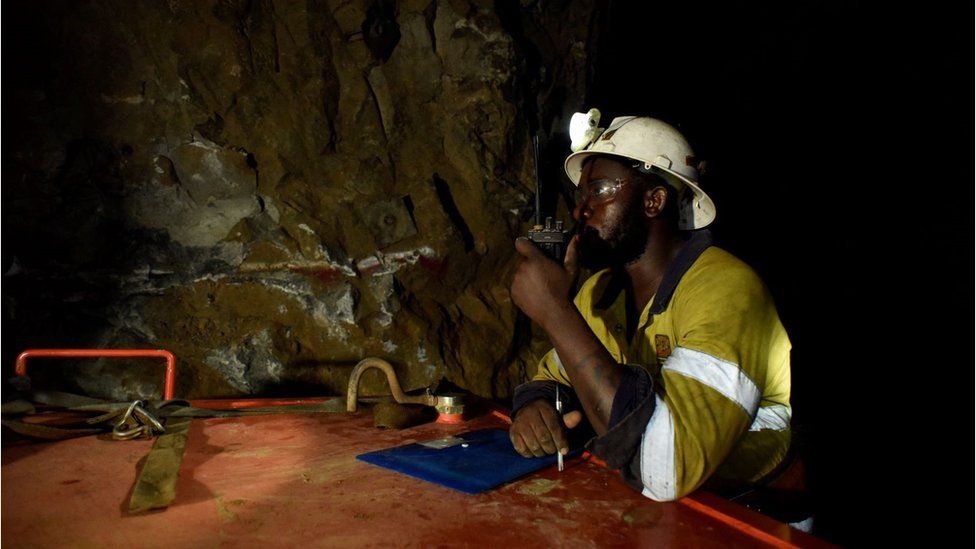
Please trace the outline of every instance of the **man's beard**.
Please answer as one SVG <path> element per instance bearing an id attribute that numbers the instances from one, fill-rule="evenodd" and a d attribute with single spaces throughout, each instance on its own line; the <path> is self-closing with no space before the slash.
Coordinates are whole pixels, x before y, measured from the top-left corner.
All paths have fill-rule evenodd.
<path id="1" fill-rule="evenodd" d="M 596 270 L 608 267 L 620 267 L 635 261 L 645 252 L 649 230 L 641 215 L 642 205 L 641 200 L 632 200 L 622 213 L 619 223 L 608 230 L 608 237 L 603 239 L 595 228 L 581 224 L 578 247 L 580 265 L 588 269 Z"/>

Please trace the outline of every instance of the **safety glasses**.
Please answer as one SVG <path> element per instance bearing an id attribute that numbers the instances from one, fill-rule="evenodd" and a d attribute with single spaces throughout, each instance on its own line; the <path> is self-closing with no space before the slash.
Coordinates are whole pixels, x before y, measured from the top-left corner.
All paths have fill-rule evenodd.
<path id="1" fill-rule="evenodd" d="M 615 179 L 601 179 L 591 180 L 586 186 L 586 190 L 577 189 L 575 193 L 575 198 L 578 205 L 585 201 L 589 206 L 593 206 L 609 202 L 613 199 L 626 182 L 627 184 L 630 180 L 617 178 Z"/>

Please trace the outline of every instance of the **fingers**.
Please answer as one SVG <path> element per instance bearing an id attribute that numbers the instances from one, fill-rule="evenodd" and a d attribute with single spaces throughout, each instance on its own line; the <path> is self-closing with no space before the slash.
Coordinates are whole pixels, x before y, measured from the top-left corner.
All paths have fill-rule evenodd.
<path id="1" fill-rule="evenodd" d="M 518 421 L 510 428 L 509 433 L 510 438 L 517 453 L 524 457 L 534 457 L 533 446 L 539 448 L 538 443 L 534 441 L 535 436 L 531 428 L 527 428 L 525 419 Z"/>
<path id="2" fill-rule="evenodd" d="M 539 445 L 533 449 L 530 441 L 530 448 L 536 457 L 541 457 L 545 455 L 556 453 L 557 449 L 556 443 L 553 439 L 553 433 L 546 418 L 546 414 L 539 413 L 538 420 L 531 423 L 532 430 L 535 435 L 535 442 Z M 557 427 L 560 432 L 562 428 Z"/>
<path id="3" fill-rule="evenodd" d="M 559 418 L 551 404 L 527 407 L 519 412 L 509 432 L 510 439 L 516 452 L 525 457 L 541 457 L 552 454 L 566 447 L 565 439 L 562 427 L 559 422 Z"/>
<path id="4" fill-rule="evenodd" d="M 514 429 L 510 430 L 510 437 L 517 452 L 524 457 L 542 457 L 546 455 L 546 451 L 543 448 L 534 430 L 530 426 L 522 429 Z"/>
<path id="5" fill-rule="evenodd" d="M 525 457 L 531 457 L 531 452 L 527 452 L 527 446 L 523 438 L 513 426 L 509 432 L 510 438 L 517 453 Z"/>
<path id="6" fill-rule="evenodd" d="M 582 412 L 578 411 L 573 411 L 568 413 L 563 416 L 563 421 L 568 429 L 572 429 L 579 425 L 582 420 Z"/>
<path id="7" fill-rule="evenodd" d="M 560 423 L 558 413 L 547 414 L 543 412 L 542 418 L 547 428 L 553 439 L 554 447 L 553 454 L 557 451 L 564 453 L 564 451 L 568 451 L 568 441 L 561 423 Z"/>
<path id="8" fill-rule="evenodd" d="M 515 242 L 515 246 L 518 253 L 525 257 L 533 257 L 543 252 L 532 242 L 532 241 L 525 237 L 518 237 Z"/>
<path id="9" fill-rule="evenodd" d="M 566 253 L 564 259 L 564 268 L 570 276 L 571 281 L 575 282 L 579 270 L 578 261 L 578 244 L 579 236 L 575 234 L 567 245 Z"/>

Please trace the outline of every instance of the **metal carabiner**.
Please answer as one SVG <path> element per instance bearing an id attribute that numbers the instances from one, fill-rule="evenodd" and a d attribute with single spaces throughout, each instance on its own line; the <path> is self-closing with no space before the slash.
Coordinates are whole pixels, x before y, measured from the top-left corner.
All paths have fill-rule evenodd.
<path id="1" fill-rule="evenodd" d="M 146 425 L 142 425 L 126 430 L 121 429 L 122 425 L 117 425 L 112 432 L 112 438 L 115 440 L 129 440 L 138 438 L 144 435 L 148 438 L 151 438 L 151 429 Z"/>
<path id="2" fill-rule="evenodd" d="M 112 438 L 116 440 L 129 440 L 141 437 L 152 438 L 155 430 L 161 433 L 165 432 L 165 428 L 161 422 L 144 408 L 145 403 L 140 400 L 135 400 L 130 404 L 121 418 L 113 427 Z"/>
<path id="3" fill-rule="evenodd" d="M 132 410 L 138 420 L 139 419 L 142 423 L 151 428 L 151 430 L 160 432 L 161 433 L 166 431 L 163 425 L 160 421 L 141 406 L 137 406 Z"/>

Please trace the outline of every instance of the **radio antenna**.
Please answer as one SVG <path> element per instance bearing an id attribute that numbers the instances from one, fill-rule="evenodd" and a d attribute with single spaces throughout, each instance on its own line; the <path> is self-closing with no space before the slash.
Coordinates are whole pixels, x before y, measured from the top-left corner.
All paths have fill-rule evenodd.
<path id="1" fill-rule="evenodd" d="M 542 226 L 541 201 L 541 187 L 539 151 L 539 143 L 538 134 L 533 134 L 533 144 L 534 164 L 536 184 L 535 201 L 535 226 Z"/>

